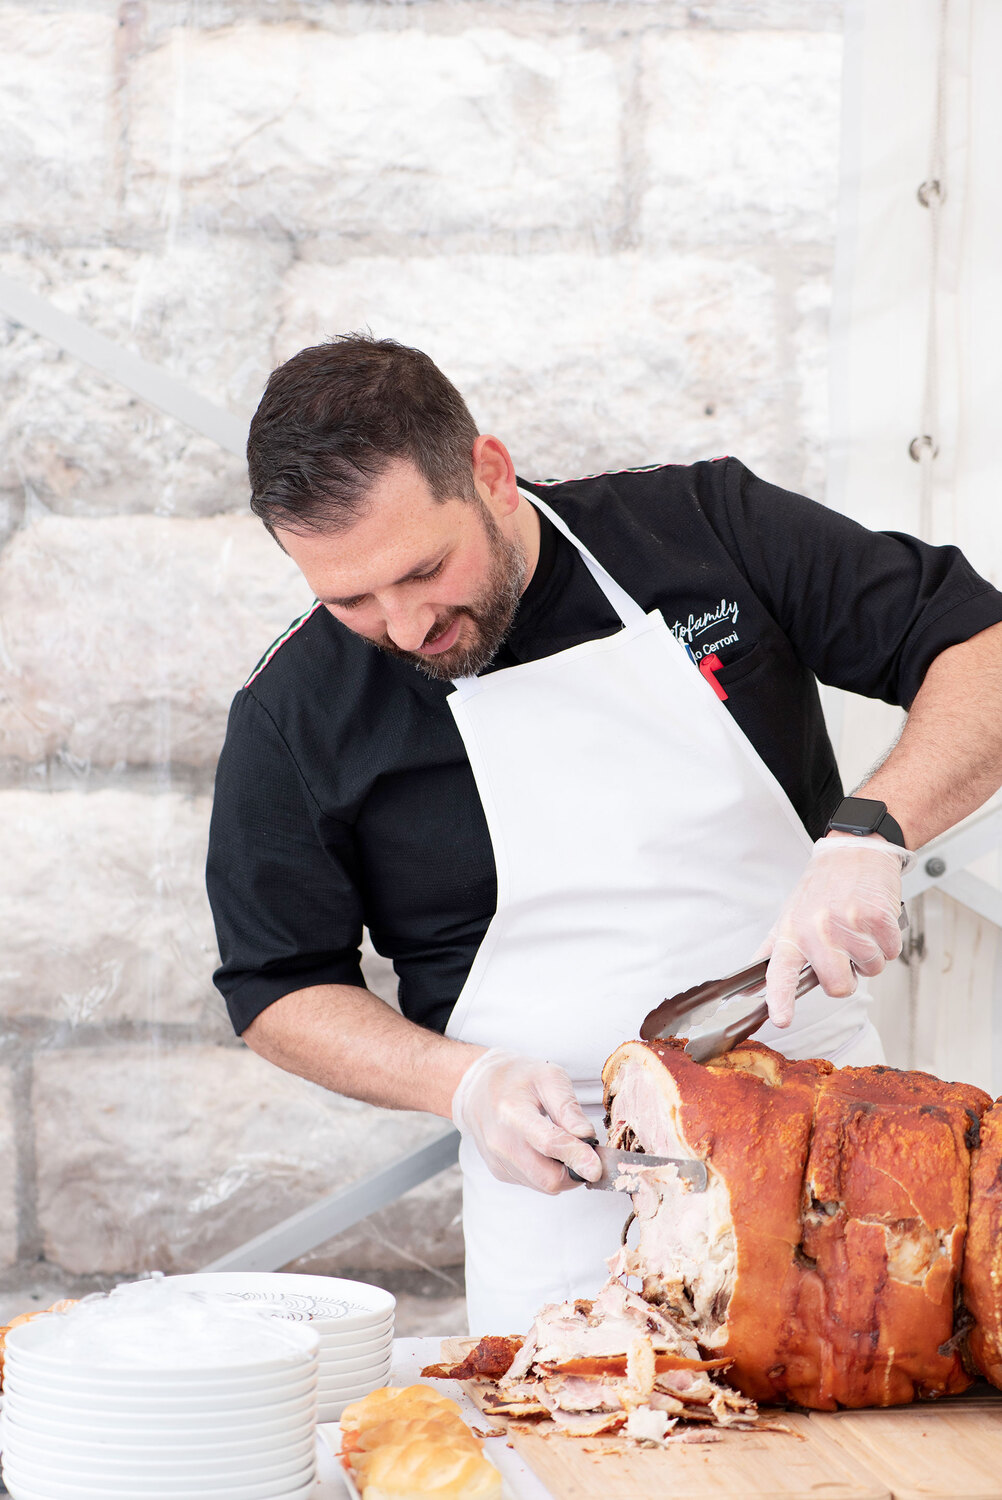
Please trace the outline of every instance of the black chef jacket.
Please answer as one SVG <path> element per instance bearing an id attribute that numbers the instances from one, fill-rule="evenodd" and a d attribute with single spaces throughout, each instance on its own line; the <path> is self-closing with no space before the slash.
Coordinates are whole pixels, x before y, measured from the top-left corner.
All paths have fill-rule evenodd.
<path id="1" fill-rule="evenodd" d="M 206 879 L 223 963 L 214 976 L 238 1034 L 271 1002 L 292 991 L 324 983 L 363 984 L 358 954 L 362 926 L 396 968 L 403 1014 L 442 1032 L 497 904 L 495 868 L 486 822 L 465 749 L 445 699 L 452 689 L 363 642 L 318 605 L 272 647 L 233 702 L 216 781 Z M 842 791 L 814 679 L 907 707 L 936 654 L 1002 619 L 1002 598 L 953 547 L 932 547 L 904 534 L 871 532 L 816 503 L 766 484 L 732 457 L 688 466 L 667 466 L 522 487 L 542 497 L 645 611 L 658 609 L 785 790 L 812 837 L 820 836 Z M 489 671 L 543 657 L 620 629 L 620 622 L 572 546 L 543 518 L 540 558 L 506 642 Z M 532 777 L 534 746 L 526 735 L 524 774 Z"/>

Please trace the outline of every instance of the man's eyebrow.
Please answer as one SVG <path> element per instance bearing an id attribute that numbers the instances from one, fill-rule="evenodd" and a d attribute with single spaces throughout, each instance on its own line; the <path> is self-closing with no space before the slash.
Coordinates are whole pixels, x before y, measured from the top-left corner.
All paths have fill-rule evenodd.
<path id="1" fill-rule="evenodd" d="M 395 581 L 390 587 L 395 587 L 429 571 L 445 558 L 446 553 L 437 551 L 434 555 L 419 562 L 405 575 Z M 366 597 L 365 593 L 344 598 L 324 597 L 318 596 L 323 605 L 336 607 L 347 607 Z"/>

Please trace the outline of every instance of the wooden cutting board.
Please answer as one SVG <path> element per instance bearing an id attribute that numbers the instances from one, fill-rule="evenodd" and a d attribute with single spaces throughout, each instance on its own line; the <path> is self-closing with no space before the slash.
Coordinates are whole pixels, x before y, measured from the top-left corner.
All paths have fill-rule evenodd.
<path id="1" fill-rule="evenodd" d="M 889 1410 L 869 1410 L 811 1418 L 812 1426 L 822 1422 L 843 1451 L 851 1452 L 865 1468 L 879 1478 L 897 1500 L 928 1500 L 945 1496 L 953 1500 L 993 1500 L 1002 1495 L 1002 1392 L 987 1399 L 977 1394 L 950 1402 Z"/>
<path id="2" fill-rule="evenodd" d="M 678 1445 L 661 1450 L 634 1447 L 617 1449 L 616 1440 L 582 1439 L 515 1432 L 512 1437 L 513 1446 L 558 1500 L 645 1500 L 666 1495 L 675 1500 L 741 1500 L 741 1496 L 788 1500 L 809 1496 L 821 1500 L 889 1500 L 891 1491 L 854 1456 L 814 1430 L 810 1418 L 794 1415 L 782 1419 L 789 1432 L 752 1431 L 722 1435 L 720 1442 Z"/>
<path id="3" fill-rule="evenodd" d="M 763 1416 L 790 1431 L 722 1432 L 716 1442 L 675 1444 L 663 1450 L 634 1447 L 614 1438 L 569 1438 L 548 1424 L 508 1423 L 508 1441 L 557 1500 L 646 1500 L 662 1496 L 677 1500 L 870 1500 L 1002 1500 L 1002 1393 L 982 1385 L 967 1396 L 904 1408 L 804 1415 L 767 1410 Z M 456 1362 L 472 1344 L 470 1340 L 445 1340 L 441 1358 Z M 464 1387 L 480 1409 L 484 1387 L 472 1381 Z M 490 1421 L 495 1429 L 503 1422 L 492 1415 Z"/>

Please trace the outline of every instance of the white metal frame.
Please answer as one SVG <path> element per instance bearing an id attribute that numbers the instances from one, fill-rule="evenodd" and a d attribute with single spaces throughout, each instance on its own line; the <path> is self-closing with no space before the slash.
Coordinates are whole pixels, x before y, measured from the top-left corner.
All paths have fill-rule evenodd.
<path id="1" fill-rule="evenodd" d="M 973 861 L 1002 848 L 1002 807 L 995 807 L 972 818 L 922 848 L 914 868 L 903 879 L 903 893 L 906 901 L 932 889 L 938 889 L 997 926 L 1002 927 L 1002 890 L 967 868 Z"/>
<path id="2" fill-rule="evenodd" d="M 206 1271 L 269 1271 L 281 1268 L 399 1198 L 411 1189 L 454 1164 L 458 1160 L 459 1132 L 451 1128 L 426 1145 L 406 1155 L 363 1181 L 334 1192 L 202 1268 Z"/>

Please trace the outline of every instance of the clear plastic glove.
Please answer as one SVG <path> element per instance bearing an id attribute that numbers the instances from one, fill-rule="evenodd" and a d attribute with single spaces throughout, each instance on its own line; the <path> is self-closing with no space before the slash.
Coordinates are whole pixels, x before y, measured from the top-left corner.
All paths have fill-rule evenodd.
<path id="1" fill-rule="evenodd" d="M 771 1023 L 785 1029 L 793 1020 L 797 982 L 803 965 L 810 962 L 825 993 L 835 997 L 849 997 L 856 989 L 857 975 L 874 976 L 902 950 L 902 933 L 899 925 L 902 871 L 912 856 L 905 850 L 878 837 L 849 835 L 828 837 L 817 842 L 805 872 L 756 957 L 771 955 L 766 982 L 766 995 Z"/>
<path id="2" fill-rule="evenodd" d="M 524 1185 L 552 1195 L 577 1186 L 565 1168 L 570 1165 L 578 1176 L 594 1182 L 601 1174 L 601 1163 L 585 1139 L 594 1138 L 594 1127 L 580 1107 L 566 1071 L 555 1065 L 493 1048 L 477 1058 L 463 1075 L 452 1099 L 452 1119 L 463 1135 L 471 1137 L 494 1176 L 502 1181 Z"/>

